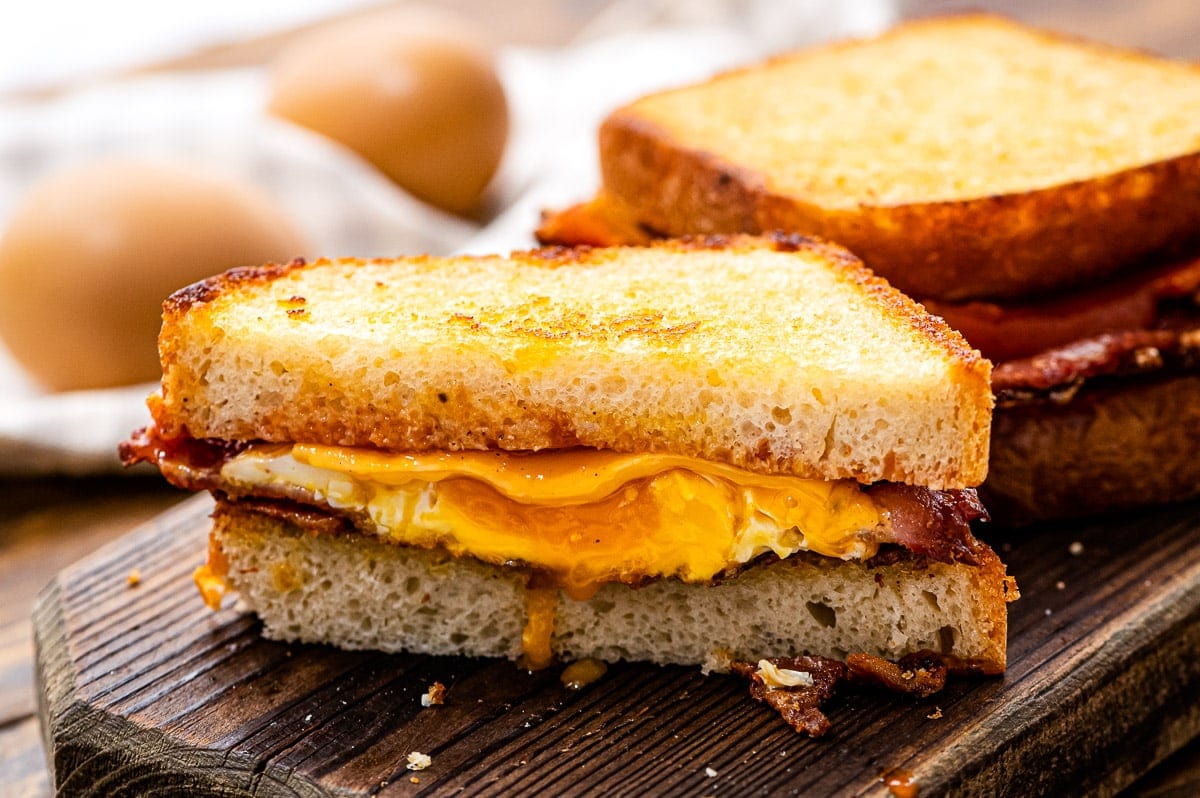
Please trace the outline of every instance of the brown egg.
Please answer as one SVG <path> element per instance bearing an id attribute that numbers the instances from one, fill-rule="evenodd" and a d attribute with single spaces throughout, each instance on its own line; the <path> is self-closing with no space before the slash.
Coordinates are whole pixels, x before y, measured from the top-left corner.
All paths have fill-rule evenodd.
<path id="1" fill-rule="evenodd" d="M 307 252 L 307 243 L 272 200 L 256 187 L 213 175 L 199 168 L 121 160 L 108 160 L 61 172 L 34 187 L 18 208 L 0 242 L 0 337 L 17 360 L 46 388 L 60 390 L 108 387 L 156 379 L 161 374 L 156 349 L 162 302 L 173 290 L 233 266 L 290 260 Z"/>
<path id="2" fill-rule="evenodd" d="M 508 133 L 507 104 L 486 39 L 465 19 L 431 9 L 409 8 L 376 13 L 318 30 L 287 48 L 276 61 L 269 112 L 323 134 L 358 152 L 411 194 L 441 208 L 462 214 L 475 210 L 500 161 Z"/>

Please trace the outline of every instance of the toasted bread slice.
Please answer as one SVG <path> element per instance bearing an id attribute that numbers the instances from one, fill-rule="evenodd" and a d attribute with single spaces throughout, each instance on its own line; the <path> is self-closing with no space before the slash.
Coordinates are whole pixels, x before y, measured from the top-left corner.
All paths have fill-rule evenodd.
<path id="1" fill-rule="evenodd" d="M 979 566 L 930 562 L 917 558 L 876 565 L 817 556 L 798 556 L 757 566 L 715 587 L 664 580 L 639 588 L 609 583 L 585 601 L 554 593 L 552 652 L 562 660 L 590 657 L 682 664 L 703 664 L 722 670 L 731 658 L 746 660 L 806 653 L 841 659 L 849 653 L 866 653 L 893 659 L 924 649 L 941 653 L 953 669 L 1000 673 L 1005 669 L 1006 603 L 1016 595 L 996 554 L 984 549 Z M 287 521 L 245 510 L 235 503 L 221 502 L 214 517 L 213 547 L 221 552 L 226 586 L 263 620 L 265 636 L 281 640 L 332 643 L 344 648 L 518 658 L 527 621 L 529 573 L 519 568 L 500 568 L 433 550 L 394 545 L 359 534 L 313 534 Z"/>
<path id="2" fill-rule="evenodd" d="M 232 271 L 185 289 L 167 300 L 160 343 L 164 373 L 161 396 L 150 404 L 162 434 L 245 441 L 301 442 L 398 450 L 469 449 L 535 450 L 579 446 L 635 453 L 660 451 L 724 462 L 747 469 L 825 479 L 889 480 L 940 489 L 978 485 L 986 473 L 991 408 L 990 365 L 955 332 L 871 273 L 843 249 L 804 238 L 739 238 L 664 243 L 648 248 L 541 250 L 502 257 L 332 261 Z"/>
<path id="3" fill-rule="evenodd" d="M 1055 36 L 991 16 L 968 15 L 909 22 L 873 40 L 838 44 L 778 58 L 686 88 L 650 95 L 612 113 L 600 130 L 600 155 L 607 206 L 663 235 L 784 230 L 815 234 L 846 245 L 893 285 L 917 297 L 944 299 L 1017 297 L 1097 280 L 1155 250 L 1179 244 L 1200 225 L 1200 67 Z"/>
<path id="4" fill-rule="evenodd" d="M 1096 515 L 1145 505 L 1179 501 L 1200 496 L 1200 459 L 1196 456 L 1200 435 L 1200 376 L 1193 373 L 1122 381 L 1097 388 L 1084 388 L 1068 402 L 1058 403 L 1050 399 L 997 409 L 995 416 L 995 432 L 989 476 L 980 492 L 997 520 L 1011 524 L 1084 515 Z"/>

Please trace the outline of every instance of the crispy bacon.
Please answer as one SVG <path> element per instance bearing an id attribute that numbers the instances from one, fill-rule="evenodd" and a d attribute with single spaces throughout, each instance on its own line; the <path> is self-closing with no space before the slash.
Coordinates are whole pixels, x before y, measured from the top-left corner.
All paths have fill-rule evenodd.
<path id="1" fill-rule="evenodd" d="M 978 553 L 982 545 L 971 533 L 970 523 L 977 520 L 988 520 L 988 516 L 974 489 L 941 491 L 896 483 L 877 483 L 869 488 L 869 495 L 889 513 L 892 529 L 896 542 L 913 552 L 940 562 L 960 562 L 972 565 L 979 565 Z"/>
<path id="2" fill-rule="evenodd" d="M 123 464 L 127 467 L 140 462 L 148 462 L 160 466 L 168 462 L 179 462 L 195 470 L 210 469 L 217 471 L 223 463 L 251 446 L 252 442 L 215 439 L 197 439 L 186 435 L 173 438 L 164 438 L 156 427 L 150 426 L 135 431 L 128 440 L 120 443 L 117 448 Z"/>
<path id="3" fill-rule="evenodd" d="M 750 694 L 754 699 L 771 707 L 796 731 L 814 738 L 822 736 L 830 730 L 831 723 L 820 707 L 833 697 L 837 686 L 846 677 L 846 666 L 839 661 L 817 656 L 774 657 L 767 660 L 777 668 L 806 673 L 812 677 L 812 684 L 787 687 L 770 686 L 764 681 L 758 665 L 745 662 L 731 663 L 732 672 L 750 680 Z"/>
<path id="4" fill-rule="evenodd" d="M 783 720 L 796 731 L 814 738 L 822 736 L 830 730 L 831 722 L 821 709 L 843 684 L 854 687 L 880 688 L 924 699 L 944 688 L 949 670 L 941 656 L 931 651 L 921 651 L 906 655 L 895 663 L 867 653 L 851 653 L 845 663 L 819 656 L 773 657 L 764 660 L 776 668 L 808 674 L 812 682 L 790 686 L 771 685 L 765 680 L 760 664 L 734 661 L 730 667 L 732 672 L 749 680 L 751 696 L 780 713 Z"/>
<path id="5" fill-rule="evenodd" d="M 253 442 L 212 439 L 197 439 L 186 435 L 173 438 L 164 438 L 156 427 L 151 426 L 134 431 L 129 440 L 118 444 L 118 452 L 124 466 L 128 467 L 141 462 L 151 463 L 156 466 L 167 480 L 178 487 L 190 490 L 217 490 L 221 488 L 219 476 L 221 467 L 230 459 L 251 446 Z"/>
<path id="6" fill-rule="evenodd" d="M 249 497 L 236 500 L 236 505 L 240 508 L 285 521 L 316 534 L 339 534 L 353 531 L 353 526 L 349 520 L 325 505 L 310 505 L 287 499 Z M 230 499 L 220 492 L 215 492 L 220 502 L 229 503 Z"/>
<path id="7" fill-rule="evenodd" d="M 948 673 L 947 666 L 940 656 L 930 651 L 921 651 L 904 656 L 897 662 L 892 662 L 877 656 L 861 653 L 851 654 L 847 659 L 847 678 L 852 684 L 878 687 L 923 698 L 940 691 L 944 688 Z"/>
<path id="8" fill-rule="evenodd" d="M 182 437 L 166 439 L 153 427 L 140 430 L 119 447 L 126 466 L 142 461 L 154 463 L 172 484 L 189 490 L 209 490 L 240 501 L 259 499 L 270 514 L 291 519 L 310 529 L 330 529 L 330 516 L 354 516 L 333 509 L 298 490 L 277 486 L 264 486 L 241 491 L 223 481 L 220 472 L 225 462 L 250 447 L 252 443 Z M 865 490 L 889 515 L 894 543 L 917 555 L 941 562 L 979 565 L 977 554 L 982 544 L 973 536 L 970 525 L 975 520 L 987 520 L 988 516 L 973 489 L 937 491 L 926 488 L 895 483 L 876 483 Z M 305 506 L 315 507 L 319 514 L 309 518 L 299 512 Z M 886 546 L 879 556 L 886 556 Z"/>
<path id="9" fill-rule="evenodd" d="M 1116 279 L 1093 288 L 1029 302 L 1002 304 L 982 301 L 959 303 L 922 300 L 927 310 L 942 317 L 987 357 L 998 363 L 1031 357 L 1047 350 L 1104 334 L 1157 328 L 1171 310 L 1163 306 L 1172 303 L 1189 307 L 1193 326 L 1200 326 L 1200 314 L 1193 301 L 1200 293 L 1200 258 L 1169 264 Z"/>
<path id="10" fill-rule="evenodd" d="M 1188 330 L 1138 330 L 1098 336 L 1047 351 L 1034 357 L 1002 364 L 993 370 L 992 383 L 998 406 L 1003 407 L 1042 401 L 1067 402 L 1089 380 L 1140 375 L 1182 373 L 1200 369 L 1200 328 Z"/>

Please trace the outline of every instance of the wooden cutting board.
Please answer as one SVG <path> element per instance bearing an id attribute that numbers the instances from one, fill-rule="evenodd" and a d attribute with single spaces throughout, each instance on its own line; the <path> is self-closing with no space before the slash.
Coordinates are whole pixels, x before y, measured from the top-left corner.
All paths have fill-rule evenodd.
<path id="1" fill-rule="evenodd" d="M 960 680 L 924 702 L 880 693 L 849 693 L 829 707 L 835 730 L 820 741 L 799 737 L 768 709 L 749 700 L 744 682 L 728 676 L 702 676 L 697 669 L 620 664 L 582 691 L 561 686 L 557 668 L 530 675 L 503 661 L 343 652 L 327 647 L 280 644 L 259 639 L 257 622 L 228 606 L 214 615 L 199 601 L 189 577 L 202 559 L 211 501 L 199 496 L 62 572 L 42 593 L 34 615 L 41 719 L 53 776 L 61 795 L 169 794 L 286 796 L 589 794 L 743 795 L 748 794 L 889 795 L 888 779 L 912 784 L 897 795 L 1113 793 L 1200 732 L 1200 503 L 1082 524 L 1062 524 L 994 542 L 1020 582 L 1023 598 L 1011 606 L 1009 672 L 1002 678 Z M 445 705 L 422 709 L 419 696 L 436 680 L 447 686 Z M 407 770 L 407 756 L 416 750 L 433 757 L 427 770 Z"/>

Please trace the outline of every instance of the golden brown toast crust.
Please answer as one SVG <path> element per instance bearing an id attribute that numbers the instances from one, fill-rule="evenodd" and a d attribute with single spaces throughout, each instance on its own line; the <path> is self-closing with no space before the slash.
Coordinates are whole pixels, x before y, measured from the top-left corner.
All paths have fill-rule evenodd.
<path id="1" fill-rule="evenodd" d="M 676 134 L 646 115 L 665 91 L 616 110 L 600 129 L 600 156 L 604 188 L 646 226 L 664 235 L 723 232 L 755 233 L 777 229 L 814 234 L 845 245 L 899 289 L 917 296 L 947 300 L 1018 297 L 1098 280 L 1152 252 L 1182 243 L 1200 226 L 1200 129 L 1192 151 L 1173 154 L 1112 172 L 1024 190 L 1005 190 L 949 199 L 934 196 L 925 201 L 884 202 L 853 189 L 837 202 L 772 189 L 777 177 L 688 144 L 687 120 L 678 121 Z M 991 16 L 980 15 L 903 24 L 875 41 L 893 40 L 939 26 L 945 28 L 947 45 L 964 25 L 1010 30 L 1034 49 L 1041 43 L 1062 45 L 1068 38 L 1023 28 Z M 771 71 L 774 65 L 821 58 L 838 51 L 871 47 L 875 42 L 847 42 L 779 59 L 716 77 L 709 85 Z M 1116 64 L 1157 63 L 1148 55 L 1079 42 L 1075 46 Z M 956 147 L 970 149 L 981 132 L 969 128 L 945 131 Z M 1020 149 L 1020 140 L 1004 145 Z M 1200 68 L 1194 68 L 1200 86 Z"/>
<path id="2" fill-rule="evenodd" d="M 764 471 L 824 478 L 903 481 L 943 489 L 979 484 L 985 474 L 991 403 L 990 364 L 938 318 L 930 316 L 839 247 L 795 235 L 767 239 L 711 237 L 627 249 L 547 248 L 500 258 L 409 258 L 396 261 L 341 261 L 235 270 L 183 290 L 166 303 L 160 344 L 164 373 L 161 399 L 151 406 L 162 435 L 358 446 L 393 450 L 478 449 L 534 450 L 580 446 L 630 452 L 667 451 Z"/>
<path id="3" fill-rule="evenodd" d="M 927 314 L 918 303 L 893 288 L 887 280 L 877 275 L 846 249 L 816 237 L 769 230 L 760 236 L 714 234 L 710 235 L 686 235 L 678 238 L 648 242 L 647 246 L 655 250 L 681 252 L 701 251 L 734 253 L 761 246 L 777 252 L 807 252 L 818 256 L 840 274 L 840 279 L 858 286 L 886 308 L 888 313 L 907 320 L 911 327 L 933 342 L 967 370 L 977 371 L 985 362 L 981 355 L 939 317 Z M 325 258 L 310 264 L 301 258 L 286 264 L 267 264 L 255 267 L 237 267 L 181 289 L 166 299 L 163 306 L 164 319 L 176 318 L 198 306 L 230 297 L 240 292 L 269 284 L 292 272 L 332 262 Z M 588 263 L 596 257 L 608 257 L 607 253 L 586 245 L 574 247 L 551 245 L 530 250 L 513 252 L 507 258 L 548 268 Z M 431 256 L 411 256 L 406 260 L 435 264 L 440 260 Z M 525 334 L 535 337 L 555 336 L 565 331 L 540 332 L 525 330 Z M 674 337 L 679 331 L 647 329 L 642 332 Z M 484 256 L 460 256 L 460 260 L 483 260 Z"/>
<path id="4" fill-rule="evenodd" d="M 263 285 L 291 272 L 305 267 L 308 263 L 302 258 L 298 258 L 286 264 L 271 263 L 259 266 L 236 267 L 214 277 L 197 282 L 175 292 L 166 299 L 163 306 L 164 315 L 174 315 L 188 311 L 193 306 L 207 303 L 240 287 L 259 285 Z"/>

